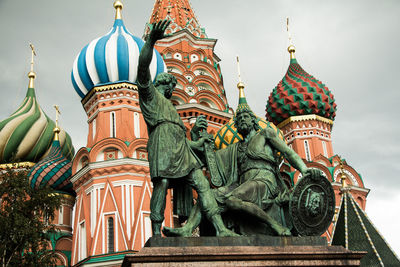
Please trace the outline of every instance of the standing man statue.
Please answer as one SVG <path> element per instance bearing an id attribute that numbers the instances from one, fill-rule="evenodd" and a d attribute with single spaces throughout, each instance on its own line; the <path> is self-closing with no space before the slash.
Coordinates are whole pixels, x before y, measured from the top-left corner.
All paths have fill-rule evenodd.
<path id="1" fill-rule="evenodd" d="M 290 222 L 286 222 L 284 214 L 288 208 L 289 192 L 279 173 L 279 158 L 276 153 L 279 152 L 288 160 L 291 165 L 301 172 L 303 176 L 318 177 L 319 170 L 308 169 L 300 157 L 279 138 L 274 129 L 268 127 L 258 132 L 259 127 L 255 117 L 242 94 L 236 114 L 234 118 L 235 126 L 244 139 L 223 149 L 216 151 L 217 162 L 225 184 L 213 191 L 221 212 L 233 211 L 246 214 L 251 216 L 238 216 L 231 218 L 234 224 L 240 221 L 239 226 L 233 225 L 242 234 L 248 235 L 253 234 L 284 235 L 291 235 Z M 166 236 L 191 236 L 194 229 L 200 224 L 202 217 L 197 206 L 194 206 L 187 223 L 182 228 L 174 228 L 164 227 L 163 231 Z M 195 129 L 204 128 L 205 120 L 199 117 Z M 194 137 L 201 136 L 197 133 L 192 133 Z M 262 224 L 254 224 L 254 220 Z"/>
<path id="2" fill-rule="evenodd" d="M 217 203 L 211 191 L 209 183 L 202 171 L 202 163 L 191 149 L 201 149 L 207 138 L 203 137 L 194 143 L 186 138 L 186 129 L 170 99 L 177 82 L 173 75 L 166 73 L 162 73 L 157 76 L 154 85 L 151 81 L 149 68 L 152 58 L 154 46 L 157 41 L 165 37 L 164 32 L 171 21 L 164 20 L 154 24 L 147 40 L 140 53 L 138 67 L 137 81 L 140 107 L 148 129 L 149 138 L 147 146 L 151 177 L 153 184 L 153 190 L 150 205 L 153 236 L 161 236 L 161 226 L 164 219 L 164 215 L 167 190 L 171 179 L 175 182 L 188 183 L 198 192 L 198 202 L 203 213 L 213 224 L 218 236 L 232 236 L 236 234 L 226 228 L 220 216 Z"/>

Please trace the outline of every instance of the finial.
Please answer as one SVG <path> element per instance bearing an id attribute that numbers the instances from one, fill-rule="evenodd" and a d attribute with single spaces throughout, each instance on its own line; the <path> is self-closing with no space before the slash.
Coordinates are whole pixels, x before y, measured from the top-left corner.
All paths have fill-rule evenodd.
<path id="1" fill-rule="evenodd" d="M 250 106 L 248 104 L 245 96 L 244 89 L 245 86 L 241 79 L 240 65 L 239 60 L 239 56 L 236 56 L 237 62 L 238 73 L 239 81 L 237 85 L 237 87 L 239 90 L 239 101 L 235 116 L 240 113 L 243 112 L 248 112 L 253 113 L 251 110 Z"/>
<path id="2" fill-rule="evenodd" d="M 295 59 L 295 48 L 293 44 L 292 43 L 292 39 L 291 34 L 289 28 L 289 20 L 288 16 L 286 21 L 287 31 L 289 42 L 288 52 L 290 53 L 290 59 Z"/>
<path id="3" fill-rule="evenodd" d="M 244 92 L 244 86 L 245 88 L 244 84 L 241 79 L 241 73 L 240 69 L 239 56 L 236 56 L 237 62 L 238 75 L 239 81 L 237 85 L 237 87 L 239 90 L 239 98 L 243 98 L 245 97 Z"/>
<path id="4" fill-rule="evenodd" d="M 345 173 L 344 175 L 344 170 L 343 161 L 344 160 L 340 159 L 340 166 L 341 172 L 341 176 L 340 180 L 341 178 L 342 189 L 347 188 L 346 177 Z"/>
<path id="5" fill-rule="evenodd" d="M 122 11 L 121 13 L 123 6 L 123 5 L 121 1 L 117 0 L 113 3 L 115 4 L 113 5 L 116 10 L 115 20 L 116 19 L 122 19 Z"/>
<path id="6" fill-rule="evenodd" d="M 59 134 L 61 130 L 60 129 L 58 126 L 58 121 L 60 113 L 61 114 L 59 110 L 59 106 L 58 105 L 54 105 L 54 107 L 56 111 L 56 126 L 53 130 L 54 134 L 55 133 L 54 137 L 54 141 L 58 141 L 59 139 Z"/>
<path id="7" fill-rule="evenodd" d="M 30 71 L 28 74 L 29 82 L 28 88 L 34 88 L 34 80 L 36 76 L 35 72 L 33 71 L 34 63 L 34 56 L 36 56 L 35 48 L 34 48 L 33 44 L 30 43 L 31 52 L 31 56 Z"/>

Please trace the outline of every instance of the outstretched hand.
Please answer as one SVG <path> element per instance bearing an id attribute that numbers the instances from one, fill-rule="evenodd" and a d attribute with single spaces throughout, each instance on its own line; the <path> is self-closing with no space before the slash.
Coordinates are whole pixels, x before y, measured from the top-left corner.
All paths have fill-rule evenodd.
<path id="1" fill-rule="evenodd" d="M 165 31 L 171 22 L 170 20 L 162 20 L 155 23 L 153 23 L 153 26 L 151 31 L 149 35 L 149 40 L 153 43 L 157 42 L 157 41 L 166 37 L 167 35 L 164 34 Z"/>

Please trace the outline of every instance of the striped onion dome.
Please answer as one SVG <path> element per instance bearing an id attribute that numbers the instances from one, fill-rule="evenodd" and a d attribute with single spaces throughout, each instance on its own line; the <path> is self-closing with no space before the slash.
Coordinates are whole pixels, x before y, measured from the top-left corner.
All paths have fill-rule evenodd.
<path id="1" fill-rule="evenodd" d="M 273 90 L 269 97 L 266 107 L 266 118 L 278 125 L 286 119 L 292 116 L 315 114 L 326 118 L 332 120 L 335 118 L 337 109 L 334 97 L 330 90 L 321 82 L 305 71 L 298 63 L 295 57 L 295 48 L 291 45 L 288 49 L 291 58 L 289 67 L 285 76 Z"/>
<path id="2" fill-rule="evenodd" d="M 117 1 L 113 4 L 117 11 L 115 21 L 113 27 L 107 34 L 92 41 L 82 49 L 75 59 L 71 75 L 72 83 L 78 95 L 82 98 L 96 86 L 104 85 L 113 83 L 124 82 L 136 83 L 138 59 L 140 51 L 144 44 L 143 40 L 131 34 L 126 28 L 122 20 L 121 11 L 123 4 Z M 167 71 L 166 66 L 160 54 L 154 48 L 152 61 L 150 65 L 150 73 L 154 81 L 157 74 Z"/>
<path id="3" fill-rule="evenodd" d="M 243 139 L 241 135 L 238 132 L 234 124 L 234 117 L 229 122 L 222 127 L 214 136 L 214 142 L 216 149 L 221 149 L 225 148 L 229 145 L 237 142 Z M 235 114 L 245 111 L 250 112 L 254 114 L 248 104 L 246 98 L 244 94 L 244 86 L 242 82 L 238 83 L 239 95 L 239 103 Z M 256 117 L 256 122 L 258 122 L 259 130 L 269 127 L 273 129 L 284 142 L 285 140 L 282 131 L 273 124 L 272 122 L 266 121 L 257 116 Z"/>
<path id="4" fill-rule="evenodd" d="M 69 179 L 72 173 L 72 162 L 66 158 L 63 154 L 59 139 L 59 128 L 54 129 L 55 133 L 55 137 L 52 143 L 50 151 L 48 155 L 42 160 L 32 167 L 28 175 L 29 181 L 31 187 L 37 189 L 47 185 L 53 188 L 53 189 L 72 194 L 74 193 L 72 184 Z"/>
<path id="5" fill-rule="evenodd" d="M 53 135 L 52 131 L 56 124 L 44 113 L 36 99 L 34 88 L 28 88 L 26 96 L 23 102 L 18 109 L 8 118 L 0 122 L 0 163 L 8 163 L 16 161 L 26 161 L 35 163 L 44 158 L 50 152 L 50 148 L 52 143 Z M 70 136 L 63 130 L 60 131 L 60 143 L 62 151 L 67 158 L 72 159 L 74 152 Z"/>

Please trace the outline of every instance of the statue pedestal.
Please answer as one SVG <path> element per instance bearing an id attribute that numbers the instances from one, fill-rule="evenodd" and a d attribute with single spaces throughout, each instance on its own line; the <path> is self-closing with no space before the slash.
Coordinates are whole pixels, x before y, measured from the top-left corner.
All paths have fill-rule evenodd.
<path id="1" fill-rule="evenodd" d="M 350 251 L 340 246 L 328 246 L 324 237 L 286 237 L 254 236 L 248 237 L 242 236 L 240 237 L 202 237 L 184 238 L 180 237 L 164 238 L 150 238 L 143 249 L 136 254 L 130 254 L 125 256 L 122 267 L 135 266 L 204 266 L 210 267 L 213 266 L 359 266 L 360 260 L 365 253 Z"/>

